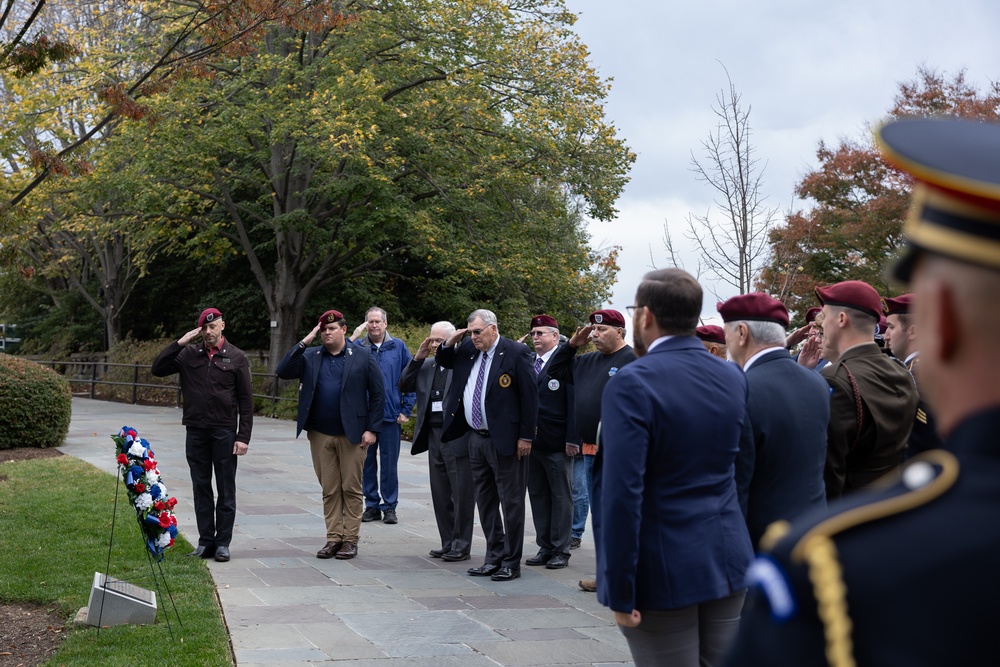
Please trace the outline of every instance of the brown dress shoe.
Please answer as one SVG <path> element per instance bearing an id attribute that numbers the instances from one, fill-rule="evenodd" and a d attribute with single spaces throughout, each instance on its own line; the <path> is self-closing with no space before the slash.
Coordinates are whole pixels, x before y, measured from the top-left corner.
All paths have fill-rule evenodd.
<path id="1" fill-rule="evenodd" d="M 596 577 L 591 579 L 582 579 L 578 582 L 579 586 L 583 591 L 590 592 L 596 592 L 597 586 L 597 581 Z"/>
<path id="2" fill-rule="evenodd" d="M 357 544 L 353 542 L 344 542 L 343 544 L 337 552 L 335 558 L 345 560 L 354 558 L 358 552 Z"/>
<path id="3" fill-rule="evenodd" d="M 323 548 L 322 548 L 317 552 L 316 557 L 322 559 L 326 559 L 333 558 L 341 547 L 343 543 L 342 542 L 328 541 Z"/>

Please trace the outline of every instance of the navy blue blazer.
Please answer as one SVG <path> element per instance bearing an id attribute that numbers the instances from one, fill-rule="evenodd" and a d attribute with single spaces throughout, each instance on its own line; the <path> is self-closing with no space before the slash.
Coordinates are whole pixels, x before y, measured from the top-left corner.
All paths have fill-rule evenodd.
<path id="1" fill-rule="evenodd" d="M 594 468 L 595 494 L 592 499 L 597 560 L 598 598 L 616 612 L 676 609 L 725 597 L 745 588 L 745 575 L 754 555 L 737 498 L 734 470 L 746 408 L 747 383 L 739 367 L 710 355 L 696 337 L 672 337 L 621 369 L 608 381 L 602 396 L 600 447 Z"/>
<path id="2" fill-rule="evenodd" d="M 495 352 L 486 383 L 485 407 L 492 443 L 499 453 L 508 456 L 516 454 L 518 439 L 533 441 L 535 434 L 538 409 L 538 393 L 531 355 L 525 346 L 501 336 Z M 457 346 L 446 347 L 441 344 L 435 356 L 441 366 L 454 369 L 452 382 L 445 400 L 442 441 L 456 440 L 471 429 L 464 416 L 463 394 L 476 358 L 480 353 L 473 344 L 471 338 L 466 338 Z"/>
<path id="3" fill-rule="evenodd" d="M 536 385 L 539 397 L 537 428 L 532 449 L 551 452 L 564 452 L 567 443 L 581 445 L 582 441 L 576 429 L 575 387 L 567 378 L 568 373 L 562 372 L 555 375 L 550 374 L 554 353 L 537 376 Z"/>
<path id="4" fill-rule="evenodd" d="M 368 349 L 347 341 L 340 397 L 341 417 L 346 436 L 351 443 L 360 443 L 364 431 L 379 432 L 383 421 L 384 389 L 382 374 L 377 362 Z M 282 379 L 300 379 L 296 438 L 305 427 L 312 404 L 324 346 L 306 347 L 299 343 L 289 351 L 277 366 L 276 373 Z"/>
<path id="5" fill-rule="evenodd" d="M 744 510 L 751 539 L 755 547 L 769 524 L 782 519 L 790 519 L 807 510 L 826 507 L 824 475 L 827 429 L 830 413 L 830 394 L 827 383 L 814 371 L 798 365 L 783 348 L 776 348 L 757 359 L 745 373 L 749 389 L 746 430 L 751 437 L 741 449 L 736 470 L 736 479 L 741 498 L 746 498 Z"/>

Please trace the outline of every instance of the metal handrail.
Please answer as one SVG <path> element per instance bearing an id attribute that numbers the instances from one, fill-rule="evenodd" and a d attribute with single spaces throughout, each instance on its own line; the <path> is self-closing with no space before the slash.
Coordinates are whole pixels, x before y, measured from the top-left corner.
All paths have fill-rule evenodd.
<path id="1" fill-rule="evenodd" d="M 84 373 L 78 372 L 74 375 L 65 373 L 60 373 L 71 385 L 76 384 L 89 385 L 89 398 L 93 399 L 96 395 L 96 387 L 100 385 L 113 386 L 127 386 L 132 388 L 131 404 L 137 404 L 139 388 L 170 390 L 175 392 L 175 407 L 181 407 L 182 403 L 181 389 L 178 382 L 162 383 L 139 382 L 139 369 L 149 369 L 149 365 L 140 363 L 119 363 L 100 360 L 32 360 L 37 363 L 55 370 L 58 365 L 73 367 L 79 367 L 83 370 L 90 366 L 89 377 L 79 377 Z M 277 377 L 270 373 L 261 373 L 251 372 L 251 378 L 270 378 L 274 380 L 271 384 L 272 390 L 269 394 L 253 393 L 253 398 L 270 399 L 272 407 L 271 416 L 275 415 L 279 401 L 297 401 L 297 398 L 277 395 L 278 384 Z M 98 366 L 109 368 L 133 368 L 132 380 L 128 382 L 105 379 L 98 374 Z"/>

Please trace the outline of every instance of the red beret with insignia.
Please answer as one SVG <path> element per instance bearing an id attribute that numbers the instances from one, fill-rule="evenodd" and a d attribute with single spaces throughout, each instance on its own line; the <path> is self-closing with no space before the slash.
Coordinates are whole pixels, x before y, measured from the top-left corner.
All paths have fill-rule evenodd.
<path id="1" fill-rule="evenodd" d="M 906 294 L 893 298 L 883 298 L 883 311 L 886 316 L 892 315 L 909 314 L 911 305 L 912 294 Z"/>
<path id="2" fill-rule="evenodd" d="M 619 311 L 610 309 L 594 311 L 589 317 L 591 324 L 602 324 L 617 327 L 625 327 L 625 320 L 623 315 Z"/>
<path id="3" fill-rule="evenodd" d="M 334 323 L 344 319 L 343 315 L 338 310 L 328 310 L 321 315 L 319 319 L 319 325 L 322 326 L 329 323 Z"/>
<path id="4" fill-rule="evenodd" d="M 724 322 L 741 321 L 765 321 L 778 323 L 785 327 L 789 324 L 788 310 L 780 301 L 764 293 L 750 293 L 733 297 L 724 302 L 719 302 L 716 307 Z"/>
<path id="5" fill-rule="evenodd" d="M 806 325 L 815 321 L 817 316 L 823 309 L 819 307 L 813 307 L 808 309 L 805 316 Z"/>
<path id="6" fill-rule="evenodd" d="M 850 280 L 823 287 L 816 287 L 816 293 L 818 298 L 823 305 L 852 308 L 866 313 L 877 319 L 882 316 L 882 301 L 877 291 L 870 285 L 862 281 Z"/>
<path id="7" fill-rule="evenodd" d="M 532 318 L 530 326 L 531 328 L 540 327 L 547 327 L 558 328 L 557 321 L 552 317 L 545 314 L 541 314 Z"/>
<path id="8" fill-rule="evenodd" d="M 723 328 L 717 325 L 704 325 L 696 327 L 696 334 L 699 339 L 706 342 L 712 342 L 724 345 L 726 344 L 725 335 Z"/>
<path id="9" fill-rule="evenodd" d="M 223 319 L 222 313 L 217 308 L 208 308 L 203 311 L 199 317 L 198 322 L 198 327 L 202 327 L 206 324 L 214 321 Z"/>

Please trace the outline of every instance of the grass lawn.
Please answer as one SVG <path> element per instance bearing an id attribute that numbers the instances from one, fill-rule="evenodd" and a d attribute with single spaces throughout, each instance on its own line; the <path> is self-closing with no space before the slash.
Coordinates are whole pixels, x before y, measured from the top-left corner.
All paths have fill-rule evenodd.
<path id="1" fill-rule="evenodd" d="M 36 603 L 55 610 L 68 621 L 87 603 L 95 571 L 104 573 L 108 565 L 108 548 L 117 479 L 71 456 L 0 463 L 0 602 Z M 157 594 L 158 616 L 153 626 L 116 626 L 99 630 L 90 626 L 69 629 L 55 657 L 46 664 L 79 667 L 130 667 L 155 664 L 176 666 L 233 665 L 229 641 L 209 571 L 203 560 L 185 557 L 191 546 L 180 537 L 166 552 L 163 571 L 183 626 L 179 625 L 165 590 Z M 134 512 L 121 485 L 109 575 L 147 589 L 156 589 Z M 164 612 L 170 612 L 173 640 L 168 629 Z M 113 444 L 109 442 L 109 456 L 113 456 Z"/>

